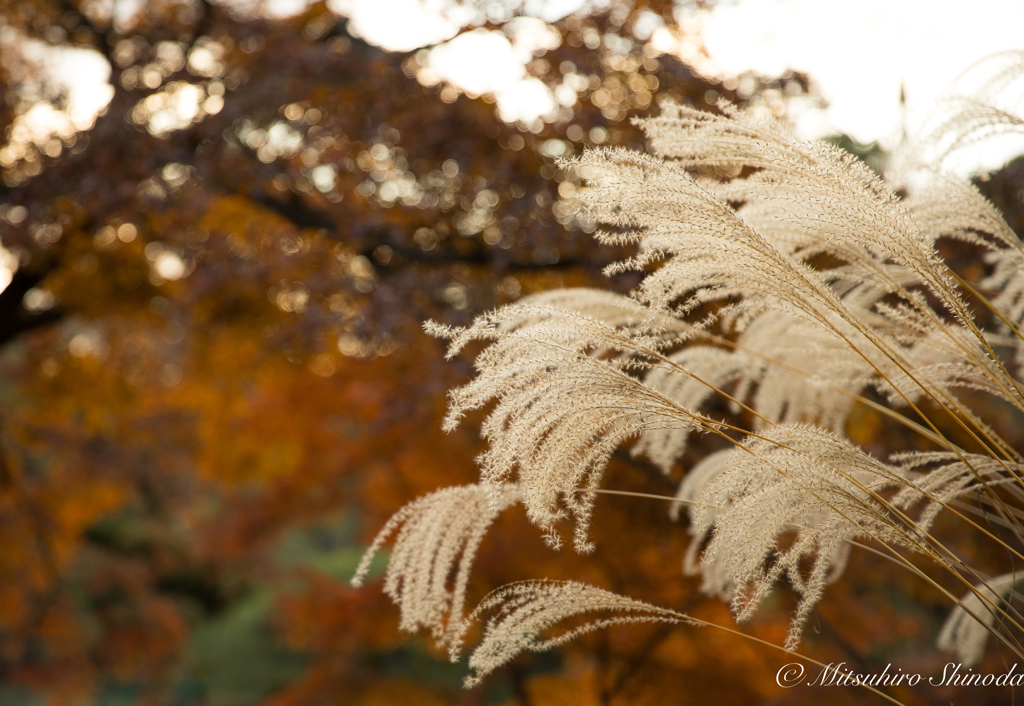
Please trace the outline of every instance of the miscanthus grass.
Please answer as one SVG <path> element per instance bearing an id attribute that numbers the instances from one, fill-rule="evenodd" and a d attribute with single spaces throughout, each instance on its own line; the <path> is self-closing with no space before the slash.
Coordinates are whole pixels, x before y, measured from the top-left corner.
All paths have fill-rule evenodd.
<path id="1" fill-rule="evenodd" d="M 518 506 L 556 548 L 569 527 L 576 552 L 591 552 L 592 509 L 610 456 L 622 444 L 673 475 L 694 435 L 719 437 L 729 444 L 685 472 L 668 512 L 688 515 L 691 539 L 683 570 L 700 576 L 703 591 L 729 602 L 738 621 L 748 619 L 779 582 L 788 582 L 799 598 L 782 651 L 797 650 L 806 621 L 830 582 L 840 579 L 852 547 L 868 545 L 948 597 L 952 612 L 937 641 L 966 664 L 975 664 L 993 639 L 1024 660 L 1024 620 L 1011 601 L 1024 551 L 1024 459 L 985 417 L 1000 406 L 1024 414 L 1024 244 L 974 185 L 942 171 L 944 158 L 987 133 L 1021 128 L 1021 120 L 984 100 L 1022 74 L 1024 54 L 999 55 L 978 99 L 952 104 L 931 135 L 938 157 L 905 156 L 901 173 L 888 183 L 846 152 L 824 143 L 800 141 L 777 119 L 723 105 L 721 115 L 665 104 L 659 117 L 640 121 L 653 153 L 596 149 L 565 165 L 587 178 L 581 205 L 605 227 L 596 236 L 604 244 L 636 244 L 636 255 L 608 270 L 640 269 L 647 276 L 630 296 L 580 289 L 545 292 L 482 315 L 467 329 L 429 323 L 426 330 L 450 341 L 449 358 L 473 341 L 485 341 L 472 381 L 451 392 L 445 429 L 453 429 L 468 410 L 490 407 L 481 435 L 488 441 L 478 485 L 443 489 L 407 505 L 382 529 L 353 581 L 360 584 L 373 554 L 396 533 L 383 588 L 400 607 L 403 630 L 426 628 L 457 659 L 470 624 L 488 615 L 482 642 L 469 657 L 470 685 L 523 651 L 547 650 L 588 631 L 621 622 L 701 623 L 688 616 L 580 583 L 535 581 L 498 588 L 467 616 L 464 606 L 471 564 L 485 532 L 499 513 Z M 908 444 L 879 459 L 844 437 L 851 414 L 860 405 L 905 428 Z M 943 512 L 1002 554 L 1005 573 L 984 573 L 932 531 Z M 939 257 L 936 241 L 956 238 L 984 253 L 984 279 L 969 284 Z M 547 638 L 555 625 L 580 614 L 592 621 Z M 950 578 L 939 582 L 921 569 L 922 561 L 941 565 Z M 709 409 L 724 398 L 735 417 L 714 416 Z M 985 331 L 971 308 L 982 307 L 991 326 Z"/>

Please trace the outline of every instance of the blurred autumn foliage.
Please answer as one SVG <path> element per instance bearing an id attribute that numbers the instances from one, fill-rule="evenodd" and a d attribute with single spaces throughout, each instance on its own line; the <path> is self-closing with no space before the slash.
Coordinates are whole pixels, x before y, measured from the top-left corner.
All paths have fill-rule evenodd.
<path id="1" fill-rule="evenodd" d="M 446 391 L 469 375 L 466 361 L 444 362 L 442 346 L 420 332 L 424 319 L 466 324 L 474 314 L 527 293 L 559 286 L 607 286 L 600 269 L 621 253 L 598 249 L 570 205 L 577 183 L 554 162 L 596 143 L 642 147 L 628 116 L 648 114 L 663 96 L 708 108 L 721 96 L 740 103 L 749 98 L 701 77 L 646 42 L 653 17 L 671 22 L 673 2 L 622 3 L 557 21 L 558 47 L 536 51 L 529 73 L 577 95 L 547 122 L 504 124 L 491 99 L 467 97 L 436 81 L 417 81 L 423 55 L 388 53 L 348 34 L 345 20 L 318 3 L 292 19 L 264 18 L 251 3 L 149 2 L 128 18 L 111 17 L 113 2 L 1 1 L 0 238 L 17 268 L 0 297 L 0 681 L 0 704 L 471 704 L 748 703 L 782 698 L 773 678 L 781 658 L 741 639 L 678 628 L 620 629 L 592 636 L 556 654 L 521 660 L 480 690 L 461 691 L 462 666 L 445 664 L 422 637 L 397 633 L 397 613 L 374 585 L 356 592 L 346 583 L 367 540 L 394 510 L 425 491 L 475 480 L 479 443 L 471 423 L 449 437 L 439 431 Z M 679 569 L 686 536 L 656 501 L 601 498 L 593 558 L 549 551 L 522 517 L 503 517 L 484 546 L 473 576 L 474 597 L 511 579 L 572 577 L 731 625 L 726 607 L 703 600 Z M 942 601 L 929 594 L 907 606 L 853 600 L 869 583 L 853 570 L 820 609 L 811 652 L 864 665 L 884 664 L 897 649 L 927 655 Z M 48 61 L 84 61 L 85 50 L 102 55 L 111 67 L 112 99 L 95 122 L 52 118 L 66 106 L 66 89 L 47 77 Z M 672 494 L 672 481 L 624 456 L 615 463 L 606 485 Z M 782 641 L 789 607 L 785 594 L 751 630 L 766 640 Z M 760 82 L 761 87 L 807 90 L 802 76 Z M 507 27 L 511 14 L 479 20 L 493 30 Z M 815 703 L 813 692 L 793 693 L 787 702 Z M 610 285 L 625 292 L 636 280 L 621 276 Z"/>

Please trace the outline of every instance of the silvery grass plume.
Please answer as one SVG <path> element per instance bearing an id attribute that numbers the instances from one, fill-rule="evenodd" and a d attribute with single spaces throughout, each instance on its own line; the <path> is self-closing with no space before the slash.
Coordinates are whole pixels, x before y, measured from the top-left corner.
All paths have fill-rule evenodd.
<path id="1" fill-rule="evenodd" d="M 385 577 L 384 590 L 401 608 L 400 629 L 412 632 L 428 627 L 439 644 L 456 651 L 465 630 L 463 610 L 470 569 L 477 550 L 490 525 L 504 509 L 520 501 L 519 489 L 513 485 L 491 487 L 486 491 L 476 484 L 439 490 L 407 505 L 389 520 L 362 558 L 352 582 L 355 587 L 361 585 L 375 556 L 389 536 L 398 531 Z M 449 587 L 449 575 L 457 563 L 454 586 Z"/>
<path id="2" fill-rule="evenodd" d="M 482 642 L 469 659 L 469 667 L 475 673 L 466 679 L 467 688 L 478 684 L 484 675 L 503 665 L 524 651 L 541 652 L 565 643 L 581 635 L 615 624 L 649 622 L 701 624 L 678 613 L 578 582 L 528 581 L 506 585 L 484 598 L 469 619 L 476 620 L 489 612 L 496 613 L 486 624 Z M 543 639 L 540 634 L 570 617 L 595 613 L 610 615 L 584 624 L 553 638 Z"/>
<path id="3" fill-rule="evenodd" d="M 796 650 L 805 621 L 830 582 L 840 577 L 852 547 L 866 543 L 948 597 L 955 607 L 938 643 L 972 664 L 980 658 L 988 635 L 1024 659 L 1022 618 L 1011 601 L 1018 576 L 1011 570 L 992 578 L 932 534 L 940 512 L 1006 555 L 1009 564 L 1024 559 L 1024 458 L 984 417 L 999 405 L 1018 420 L 1024 408 L 1021 368 L 1024 363 L 1024 244 L 974 185 L 930 168 L 899 177 L 903 196 L 851 155 L 824 143 L 799 141 L 780 120 L 723 105 L 719 115 L 667 103 L 658 117 L 640 121 L 654 154 L 597 149 L 563 165 L 586 177 L 582 206 L 605 227 L 596 237 L 605 244 L 636 244 L 636 255 L 608 270 L 640 269 L 646 277 L 630 296 L 580 288 L 533 295 L 480 317 L 466 329 L 428 323 L 427 331 L 450 341 L 449 357 L 474 340 L 486 342 L 472 381 L 451 392 L 445 430 L 454 428 L 467 411 L 489 407 L 479 485 L 443 490 L 406 506 L 388 523 L 367 554 L 357 580 L 390 533 L 399 529 L 384 588 L 401 608 L 403 629 L 426 627 L 456 656 L 473 620 L 495 610 L 470 661 L 474 683 L 521 651 L 545 650 L 599 626 L 637 619 L 693 623 L 687 616 L 577 583 L 527 582 L 498 589 L 466 619 L 462 613 L 471 563 L 485 531 L 499 513 L 519 502 L 553 547 L 560 545 L 563 525 L 571 523 L 575 550 L 588 553 L 594 502 L 612 452 L 626 443 L 669 475 L 676 473 L 693 434 L 715 437 L 728 448 L 712 453 L 683 476 L 669 512 L 689 506 L 691 541 L 683 568 L 702 577 L 702 590 L 729 601 L 738 620 L 748 619 L 780 581 L 789 583 L 799 600 L 783 650 Z M 860 406 L 904 427 L 919 442 L 879 460 L 844 437 L 852 410 Z M 941 238 L 958 239 L 984 251 L 988 273 L 973 286 L 943 263 L 934 245 Z M 946 121 L 956 146 L 980 130 L 978 107 Z M 587 613 L 613 614 L 549 639 L 540 636 L 563 619 Z M 987 307 L 1000 329 L 984 332 L 967 301 Z M 949 582 L 936 581 L 918 567 L 921 559 L 945 568 Z M 719 419 L 708 410 L 724 399 L 733 415 Z M 1005 68 L 992 81 L 1006 83 L 1012 70 Z M 967 400 L 990 399 L 975 411 Z"/>

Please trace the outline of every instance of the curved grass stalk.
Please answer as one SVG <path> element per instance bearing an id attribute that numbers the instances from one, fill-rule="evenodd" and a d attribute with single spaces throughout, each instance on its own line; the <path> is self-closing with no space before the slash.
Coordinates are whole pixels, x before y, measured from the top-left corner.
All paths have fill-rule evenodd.
<path id="1" fill-rule="evenodd" d="M 504 585 L 485 596 L 471 618 L 488 609 L 497 608 L 503 620 L 488 623 L 488 632 L 499 631 L 508 623 L 517 623 L 516 627 L 522 634 L 517 641 L 519 650 L 542 651 L 599 628 L 630 622 L 661 622 L 709 628 L 742 638 L 819 667 L 826 673 L 830 671 L 838 676 L 840 670 L 808 656 L 742 631 L 667 608 L 634 600 L 575 582 L 544 581 L 520 581 Z M 621 612 L 633 613 L 625 617 L 605 619 L 590 623 L 540 643 L 535 642 L 535 631 L 548 628 L 559 619 L 578 615 L 588 611 Z M 530 593 L 548 594 L 559 589 L 583 603 L 568 611 L 554 611 L 555 615 L 539 615 L 545 607 L 535 607 L 530 600 Z M 482 675 L 491 671 L 509 658 L 508 654 L 488 655 L 478 660 L 479 650 L 470 657 L 470 666 L 482 672 L 467 680 L 467 686 L 472 686 L 479 682 Z M 895 705 L 907 706 L 902 702 L 877 688 L 858 680 L 856 684 Z M 594 594 L 605 599 L 596 605 L 586 605 Z M 513 603 L 510 608 L 504 601 Z M 484 646 L 488 646 L 488 634 Z"/>
<path id="2" fill-rule="evenodd" d="M 706 431 L 718 435 L 751 455 L 758 456 L 750 448 L 724 433 L 722 429 L 738 432 L 753 438 L 770 443 L 813 460 L 814 458 L 791 446 L 780 443 L 768 437 L 725 422 L 715 421 L 691 411 L 651 389 L 635 378 L 622 374 L 623 380 L 645 394 L 657 396 L 660 402 L 673 408 L 691 423 L 695 423 Z M 832 467 L 833 472 L 853 483 L 883 507 L 892 512 L 908 526 L 975 575 L 956 555 L 899 509 L 891 505 L 888 500 L 839 468 Z M 1023 555 L 987 530 L 930 494 L 919 490 L 928 500 L 938 503 L 1003 547 L 1024 561 Z M 981 483 L 986 483 L 960 452 L 954 451 L 960 459 L 974 473 Z M 628 407 L 604 407 L 623 413 L 623 419 L 634 411 Z M 917 544 L 916 540 L 895 525 L 909 543 Z M 970 583 L 954 571 L 961 581 L 971 590 L 975 590 Z M 839 512 L 836 508 L 819 496 L 812 493 L 818 500 Z M 545 343 L 553 348 L 567 352 L 563 347 Z M 921 545 L 917 545 L 926 553 L 931 554 Z M 932 557 L 945 564 L 936 554 Z M 780 474 L 786 475 L 781 469 L 775 468 Z M 593 488 L 588 488 L 588 492 L 593 492 Z"/>
<path id="3" fill-rule="evenodd" d="M 1024 343 L 1024 333 L 1021 332 L 1018 326 L 1001 311 L 986 297 L 979 292 L 969 283 L 961 277 L 947 265 L 947 269 L 950 275 L 955 278 L 957 282 L 974 296 L 1006 326 L 1019 339 Z M 997 362 L 1000 359 L 996 357 Z"/>
<path id="4" fill-rule="evenodd" d="M 955 596 L 933 580 L 907 559 L 897 552 L 887 543 L 876 537 L 871 537 L 888 550 L 888 554 L 851 539 L 843 540 L 848 544 L 864 549 L 888 560 L 921 578 L 952 600 L 954 604 L 968 612 L 971 617 L 986 625 L 975 613 L 965 606 L 960 598 Z M 987 610 L 997 617 L 1001 615 L 1020 631 L 1024 633 L 1024 617 L 1015 609 L 1007 605 L 1016 617 L 1009 615 L 998 603 L 991 600 L 974 585 L 967 581 L 955 571 L 951 565 L 937 555 L 926 552 L 932 559 L 955 575 L 966 586 L 983 601 Z M 659 500 L 692 505 L 693 501 L 681 500 L 673 496 L 669 496 L 608 489 L 598 489 L 590 491 L 599 494 Z M 999 634 L 995 629 L 989 628 L 991 633 L 1002 641 L 1020 657 L 1024 659 L 1024 647 L 1014 637 L 1012 646 L 1008 641 L 1008 637 Z M 987 586 L 987 579 L 958 559 L 959 563 L 969 570 L 971 574 L 977 578 L 982 586 Z M 791 529 L 799 530 L 803 528 L 798 525 L 790 525 Z"/>

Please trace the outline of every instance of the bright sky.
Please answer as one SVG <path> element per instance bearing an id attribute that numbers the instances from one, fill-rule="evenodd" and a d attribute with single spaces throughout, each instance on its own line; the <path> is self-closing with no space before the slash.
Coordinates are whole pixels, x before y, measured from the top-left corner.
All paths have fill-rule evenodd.
<path id="1" fill-rule="evenodd" d="M 704 45 L 724 76 L 750 70 L 771 76 L 789 69 L 808 73 L 829 105 L 820 130 L 845 133 L 861 142 L 891 139 L 900 126 L 899 98 L 902 85 L 905 89 L 908 106 L 913 110 L 927 106 L 963 71 L 980 58 L 1008 49 L 1024 49 L 1024 3 L 1019 0 L 972 0 L 968 5 L 950 0 L 858 0 L 854 2 L 823 2 L 819 0 L 742 0 L 699 16 Z"/>
<path id="2" fill-rule="evenodd" d="M 339 14 L 350 18 L 349 31 L 371 43 L 391 51 L 407 51 L 449 40 L 459 32 L 461 26 L 448 17 L 442 11 L 443 4 L 429 0 L 328 0 L 328 8 Z"/>
<path id="3" fill-rule="evenodd" d="M 807 138 L 842 132 L 865 144 L 877 140 L 891 146 L 902 126 L 901 89 L 906 93 L 911 131 L 915 117 L 973 62 L 1000 50 L 1024 48 L 1024 3 L 1020 0 L 973 0 L 967 13 L 962 2 L 947 0 L 738 0 L 685 17 L 682 35 L 690 34 L 705 46 L 711 61 L 701 60 L 698 65 L 703 72 L 723 78 L 751 71 L 770 77 L 792 70 L 807 73 L 829 105 L 825 111 L 794 111 L 798 128 Z M 476 30 L 456 36 L 458 17 L 442 15 L 446 0 L 333 0 L 336 7 L 350 15 L 353 29 L 370 42 L 393 50 L 408 50 L 452 39 L 432 50 L 428 66 L 443 79 L 472 93 L 493 92 L 506 115 L 528 119 L 549 112 L 554 103 L 542 86 L 532 86 L 522 68 L 530 52 L 517 52 L 502 33 Z M 579 8 L 584 0 L 528 0 L 525 9 L 551 22 Z M 957 168 L 968 171 L 980 165 L 995 167 L 1012 147 L 1002 146 L 987 154 L 966 155 Z"/>

